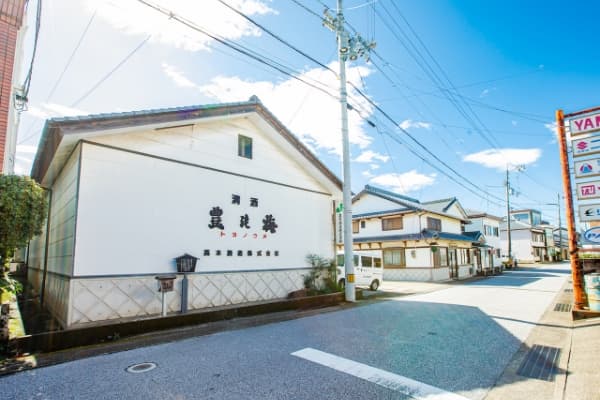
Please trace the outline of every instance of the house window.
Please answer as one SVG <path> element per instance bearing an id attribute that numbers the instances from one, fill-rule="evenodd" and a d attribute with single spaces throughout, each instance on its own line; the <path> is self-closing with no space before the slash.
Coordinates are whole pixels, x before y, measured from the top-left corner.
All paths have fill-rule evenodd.
<path id="1" fill-rule="evenodd" d="M 438 231 L 438 232 L 442 230 L 441 225 L 441 220 L 436 218 L 428 217 L 427 218 L 427 228 L 430 230 Z"/>
<path id="2" fill-rule="evenodd" d="M 383 251 L 383 257 L 384 267 L 406 267 L 405 251 L 404 247 L 399 249 L 392 249 Z"/>
<path id="3" fill-rule="evenodd" d="M 250 159 L 252 159 L 252 138 L 246 136 L 240 135 L 238 135 L 238 156 Z"/>
<path id="4" fill-rule="evenodd" d="M 436 267 L 440 267 L 441 265 L 441 259 L 439 249 L 440 248 L 436 248 L 432 247 L 432 254 L 433 266 Z"/>
<path id="5" fill-rule="evenodd" d="M 352 221 L 352 232 L 355 233 L 359 233 L 359 221 Z"/>
<path id="6" fill-rule="evenodd" d="M 386 231 L 389 230 L 398 230 L 403 229 L 403 219 L 401 216 L 399 217 L 388 218 L 382 219 L 382 230 Z"/>
<path id="7" fill-rule="evenodd" d="M 500 249 L 496 249 L 495 251 L 496 253 L 496 257 L 500 258 L 501 256 Z"/>
<path id="8" fill-rule="evenodd" d="M 366 224 L 365 220 L 361 220 L 360 223 L 360 228 L 363 229 L 364 229 Z"/>
<path id="9" fill-rule="evenodd" d="M 498 237 L 499 235 L 499 228 L 497 227 L 493 227 L 493 236 Z"/>
<path id="10" fill-rule="evenodd" d="M 431 247 L 433 258 L 433 263 L 434 267 L 447 266 L 448 266 L 448 249 L 445 247 L 441 247 L 433 246 Z"/>

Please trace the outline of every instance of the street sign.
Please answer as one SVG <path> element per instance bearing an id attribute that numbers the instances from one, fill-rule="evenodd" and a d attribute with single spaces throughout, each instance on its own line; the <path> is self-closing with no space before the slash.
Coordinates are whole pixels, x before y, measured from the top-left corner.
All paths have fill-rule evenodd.
<path id="1" fill-rule="evenodd" d="M 571 137 L 582 134 L 600 130 L 600 113 L 599 113 L 577 118 L 574 118 L 569 121 Z"/>
<path id="2" fill-rule="evenodd" d="M 600 198 L 600 180 L 595 180 L 589 182 L 581 183 L 577 183 L 577 195 L 578 199 L 583 200 L 589 199 Z"/>
<path id="3" fill-rule="evenodd" d="M 575 177 L 578 178 L 582 178 L 600 175 L 600 158 L 596 158 L 583 161 L 579 161 L 574 163 Z"/>
<path id="4" fill-rule="evenodd" d="M 600 153 L 600 136 L 594 136 L 583 139 L 572 140 L 572 145 L 573 157 L 575 157 Z"/>
<path id="5" fill-rule="evenodd" d="M 600 204 L 596 204 L 580 205 L 579 208 L 579 218 L 581 222 L 594 221 L 600 220 Z"/>
<path id="6" fill-rule="evenodd" d="M 600 244 L 600 227 L 593 227 L 584 232 L 583 237 L 585 241 L 593 243 Z"/>

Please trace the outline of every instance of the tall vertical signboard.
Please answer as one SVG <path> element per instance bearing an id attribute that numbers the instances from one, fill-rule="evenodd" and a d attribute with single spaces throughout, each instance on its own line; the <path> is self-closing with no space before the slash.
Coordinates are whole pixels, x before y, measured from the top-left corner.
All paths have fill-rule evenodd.
<path id="1" fill-rule="evenodd" d="M 574 174 L 578 204 L 578 218 L 580 222 L 600 221 L 600 169 L 600 107 L 567 114 L 563 114 L 562 110 L 556 111 L 557 130 L 566 206 L 566 216 L 569 240 L 569 250 L 573 282 L 574 310 L 582 310 L 588 305 L 583 292 L 583 271 L 582 266 L 579 262 L 577 236 L 575 226 L 575 215 L 573 203 L 573 186 L 571 182 L 571 169 Z M 567 146 L 566 127 L 569 126 L 572 154 L 572 164 L 569 160 Z"/>

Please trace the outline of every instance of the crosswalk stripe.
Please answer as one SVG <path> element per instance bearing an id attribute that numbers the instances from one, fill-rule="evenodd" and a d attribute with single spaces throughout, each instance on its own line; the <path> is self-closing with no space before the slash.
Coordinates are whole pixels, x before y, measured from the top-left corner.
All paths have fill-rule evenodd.
<path id="1" fill-rule="evenodd" d="M 291 355 L 316 363 L 376 384 L 412 397 L 418 400 L 468 400 L 467 398 L 415 380 L 380 369 L 311 348 L 304 348 L 304 349 L 291 353 Z"/>

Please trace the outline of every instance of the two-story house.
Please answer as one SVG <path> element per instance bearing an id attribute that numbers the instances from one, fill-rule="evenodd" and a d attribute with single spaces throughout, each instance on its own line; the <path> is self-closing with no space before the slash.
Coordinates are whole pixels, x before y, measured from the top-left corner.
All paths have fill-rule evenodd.
<path id="1" fill-rule="evenodd" d="M 473 243 L 479 243 L 480 235 L 463 233 L 463 225 L 468 223 L 467 215 L 456 198 L 452 198 L 421 203 L 419 200 L 368 185 L 353 198 L 353 241 L 355 250 L 378 250 L 382 254 L 384 270 L 384 280 L 401 280 L 434 281 L 468 277 L 475 273 Z"/>
<path id="2" fill-rule="evenodd" d="M 547 254 L 545 235 L 544 229 L 540 227 L 535 226 L 519 221 L 511 219 L 510 234 L 511 232 L 511 246 L 512 256 L 520 263 L 531 263 L 543 261 Z M 507 224 L 504 218 L 500 225 L 502 253 L 504 255 L 508 255 L 508 243 Z"/>
<path id="3" fill-rule="evenodd" d="M 471 210 L 467 210 L 467 215 L 471 223 L 465 226 L 465 232 L 479 232 L 483 235 L 485 243 L 476 250 L 476 257 L 479 262 L 476 264 L 478 271 L 485 272 L 501 267 L 501 252 L 500 229 L 500 224 L 502 218 L 479 211 Z"/>

